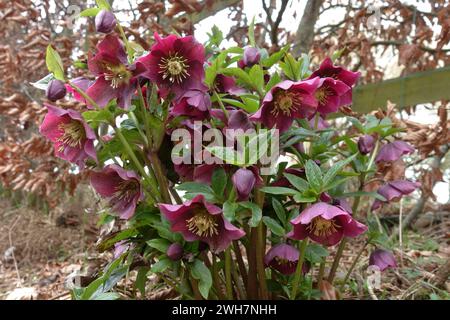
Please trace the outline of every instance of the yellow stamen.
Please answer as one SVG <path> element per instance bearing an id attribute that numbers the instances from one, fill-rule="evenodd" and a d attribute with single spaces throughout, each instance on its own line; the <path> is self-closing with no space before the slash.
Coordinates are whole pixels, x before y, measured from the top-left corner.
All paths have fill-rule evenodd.
<path id="1" fill-rule="evenodd" d="M 315 97 L 318 101 L 319 103 L 323 105 L 324 104 L 328 101 L 328 96 L 332 95 L 332 93 L 329 89 L 329 88 L 324 86 L 315 91 Z"/>
<path id="2" fill-rule="evenodd" d="M 312 220 L 310 224 L 308 225 L 307 230 L 310 230 L 316 236 L 323 237 L 323 236 L 327 237 L 336 232 L 338 228 L 340 228 L 333 219 L 331 220 L 327 220 L 321 217 L 317 217 Z"/>
<path id="3" fill-rule="evenodd" d="M 280 112 L 286 116 L 290 116 L 292 112 L 296 112 L 301 102 L 301 97 L 293 92 L 283 91 L 277 91 L 274 95 L 274 107 L 271 111 L 271 115 L 278 116 Z"/>
<path id="4" fill-rule="evenodd" d="M 201 237 L 210 237 L 218 234 L 218 228 L 217 230 L 218 225 L 216 221 L 215 222 L 215 217 L 208 212 L 204 209 L 197 209 L 193 217 L 186 221 L 186 225 L 191 232 Z"/>
<path id="5" fill-rule="evenodd" d="M 130 71 L 128 71 L 124 65 L 121 65 L 117 66 L 107 66 L 108 72 L 104 74 L 106 80 L 111 82 L 111 87 L 115 89 L 117 89 L 121 84 L 126 83 L 128 82 L 132 75 Z"/>
<path id="6" fill-rule="evenodd" d="M 63 152 L 67 146 L 75 148 L 77 147 L 81 147 L 82 141 L 86 139 L 86 134 L 85 129 L 82 123 L 78 121 L 72 121 L 68 123 L 63 123 L 59 124 L 58 129 L 64 133 L 57 139 L 62 144 L 59 148 L 58 152 Z"/>
<path id="7" fill-rule="evenodd" d="M 157 66 L 161 67 L 159 73 L 161 73 L 163 78 L 164 79 L 168 78 L 173 84 L 175 82 L 180 83 L 186 78 L 190 75 L 187 70 L 189 66 L 187 63 L 187 59 L 181 56 L 178 56 L 178 52 L 174 54 L 169 54 L 169 57 L 165 58 L 161 58 L 161 63 Z"/>

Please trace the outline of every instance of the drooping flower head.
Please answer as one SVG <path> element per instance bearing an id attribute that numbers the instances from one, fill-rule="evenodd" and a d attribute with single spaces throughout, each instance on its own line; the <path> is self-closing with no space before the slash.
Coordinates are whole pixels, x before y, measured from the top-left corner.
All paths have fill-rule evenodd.
<path id="1" fill-rule="evenodd" d="M 258 173 L 257 167 L 253 166 L 248 168 L 241 168 L 236 171 L 232 177 L 232 181 L 237 193 L 238 199 L 239 201 L 247 200 L 254 187 L 263 185 L 263 181 L 261 177 Z"/>
<path id="2" fill-rule="evenodd" d="M 421 184 L 417 182 L 414 182 L 406 180 L 397 180 L 395 181 L 391 181 L 382 186 L 378 189 L 377 193 L 381 195 L 389 202 L 396 201 L 400 200 L 403 195 L 407 195 L 411 193 L 421 186 Z M 382 206 L 384 202 L 376 199 L 372 206 L 372 210 L 375 210 Z"/>
<path id="3" fill-rule="evenodd" d="M 173 261 L 177 261 L 181 259 L 183 256 L 184 251 L 182 245 L 178 243 L 172 243 L 168 248 L 166 253 L 170 260 L 171 259 Z"/>
<path id="4" fill-rule="evenodd" d="M 251 67 L 259 62 L 261 56 L 259 51 L 257 48 L 253 47 L 246 47 L 244 50 L 243 58 L 239 61 L 238 62 L 238 66 L 243 69 L 247 67 Z"/>
<path id="5" fill-rule="evenodd" d="M 365 135 L 361 137 L 360 137 L 357 144 L 358 144 L 358 148 L 361 154 L 365 155 L 370 153 L 374 148 L 376 139 L 371 135 Z"/>
<path id="6" fill-rule="evenodd" d="M 319 202 L 312 205 L 305 209 L 299 216 L 292 220 L 293 230 L 287 235 L 290 237 L 297 240 L 302 240 L 308 237 L 314 241 L 327 246 L 332 246 L 340 242 L 343 237 L 355 237 L 363 233 L 367 230 L 366 226 L 353 219 L 350 214 L 339 207 L 328 204 L 323 202 Z"/>
<path id="7" fill-rule="evenodd" d="M 412 153 L 416 150 L 412 146 L 405 142 L 400 140 L 398 140 L 391 143 L 382 146 L 376 158 L 375 162 L 390 162 L 398 160 L 401 156 Z"/>
<path id="8" fill-rule="evenodd" d="M 55 80 L 50 81 L 46 90 L 46 97 L 51 101 L 56 101 L 63 98 L 66 94 L 67 91 L 64 82 L 55 79 Z"/>
<path id="9" fill-rule="evenodd" d="M 111 11 L 107 10 L 102 10 L 96 15 L 95 20 L 95 25 L 97 32 L 105 33 L 109 33 L 113 31 L 116 25 L 116 20 L 114 15 Z"/>
<path id="10" fill-rule="evenodd" d="M 315 78 L 313 77 L 327 78 L 327 77 L 342 81 L 344 83 L 349 87 L 353 87 L 360 76 L 360 72 L 353 72 L 346 69 L 338 66 L 334 66 L 332 61 L 330 58 L 326 58 L 321 64 L 318 70 L 314 71 L 309 78 L 310 79 Z M 346 104 L 352 101 L 352 90 L 348 90 L 341 98 Z"/>
<path id="11" fill-rule="evenodd" d="M 189 103 L 187 98 L 183 98 L 178 102 L 173 104 L 173 106 L 170 110 L 170 115 L 175 116 L 185 116 L 189 117 L 189 119 L 193 120 L 197 120 L 201 121 L 205 119 L 209 118 L 209 112 L 210 111 L 206 110 L 203 111 Z"/>
<path id="12" fill-rule="evenodd" d="M 182 97 L 186 92 L 202 83 L 204 76 L 204 70 L 205 56 L 204 47 L 191 36 L 181 37 L 174 35 L 170 35 L 164 38 L 155 33 L 155 42 L 149 54 L 139 59 L 148 69 L 146 75 L 150 80 L 158 85 L 158 87 L 167 89 L 174 93 L 177 99 Z"/>
<path id="13" fill-rule="evenodd" d="M 97 159 L 93 141 L 97 138 L 94 132 L 84 120 L 81 114 L 73 110 L 64 110 L 48 104 L 46 104 L 48 111 L 40 128 L 40 133 L 46 137 L 54 143 L 55 155 L 60 158 L 76 164 L 83 169 L 85 160 L 89 157 L 95 160 Z"/>
<path id="14" fill-rule="evenodd" d="M 394 255 L 389 251 L 380 249 L 376 249 L 378 250 L 373 251 L 370 256 L 369 259 L 369 264 L 370 266 L 374 265 L 378 267 L 379 267 L 380 271 L 383 271 L 389 268 L 396 268 L 397 264 Z"/>
<path id="15" fill-rule="evenodd" d="M 296 270 L 299 258 L 299 251 L 294 247 L 288 244 L 282 243 L 274 246 L 267 252 L 264 258 L 264 263 L 266 267 L 270 267 L 276 270 L 285 275 L 293 274 Z M 305 261 L 302 266 L 303 275 L 309 271 L 310 266 Z"/>
<path id="16" fill-rule="evenodd" d="M 320 83 L 320 79 L 317 78 L 309 80 L 295 82 L 288 80 L 283 81 L 272 88 L 265 96 L 261 108 L 249 118 L 251 120 L 262 123 L 269 128 L 275 127 L 280 130 L 280 133 L 287 131 L 295 118 L 309 118 L 316 112 L 317 102 L 314 94 Z"/>
<path id="17" fill-rule="evenodd" d="M 89 71 L 98 77 L 94 83 L 88 88 L 86 93 L 101 107 L 106 106 L 112 99 L 116 99 L 119 106 L 125 109 L 131 106 L 131 98 L 137 87 L 138 81 L 138 76 L 143 74 L 146 70 L 145 66 L 140 61 L 130 65 L 123 45 L 117 37 L 113 35 L 107 35 L 104 39 L 97 44 L 97 53 L 88 59 L 88 65 Z"/>
<path id="18" fill-rule="evenodd" d="M 342 81 L 333 79 L 334 78 L 320 78 L 320 83 L 317 90 L 315 91 L 314 95 L 318 102 L 317 110 L 320 114 L 325 115 L 331 113 L 337 112 L 341 106 L 346 105 L 351 103 L 351 100 L 348 100 L 347 92 L 351 91 L 351 88 Z"/>
<path id="19" fill-rule="evenodd" d="M 245 235 L 245 232 L 239 229 L 223 218 L 222 209 L 210 203 L 206 202 L 203 195 L 199 195 L 194 198 L 180 205 L 158 204 L 162 213 L 171 225 L 171 230 L 182 234 L 185 240 L 190 242 L 199 240 L 205 242 L 209 245 L 211 251 L 216 252 L 220 252 L 226 249 L 233 240 L 237 240 Z"/>
<path id="20" fill-rule="evenodd" d="M 92 172 L 90 176 L 90 182 L 94 189 L 103 197 L 108 199 L 111 209 L 123 219 L 128 219 L 134 215 L 137 204 L 144 196 L 139 177 L 135 172 L 125 170 L 119 166 L 114 164 L 106 166 L 101 172 Z"/>
<path id="21" fill-rule="evenodd" d="M 319 77 L 322 78 L 330 77 L 343 82 L 349 86 L 353 86 L 356 82 L 360 76 L 360 72 L 353 72 L 346 69 L 338 66 L 334 66 L 332 61 L 328 56 L 321 64 L 318 70 L 314 71 L 309 78 Z"/>

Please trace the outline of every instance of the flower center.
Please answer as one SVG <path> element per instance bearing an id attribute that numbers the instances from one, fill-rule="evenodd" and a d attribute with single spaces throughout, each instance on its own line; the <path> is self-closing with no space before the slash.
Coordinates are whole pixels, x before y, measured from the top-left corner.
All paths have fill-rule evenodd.
<path id="1" fill-rule="evenodd" d="M 166 58 L 165 57 L 161 58 L 161 62 L 159 65 L 160 69 L 159 73 L 161 73 L 163 78 L 164 79 L 168 78 L 170 82 L 175 83 L 173 82 L 181 83 L 185 78 L 189 76 L 187 70 L 189 66 L 187 63 L 187 59 L 181 56 L 178 56 L 178 53 L 175 53 Z"/>
<path id="2" fill-rule="evenodd" d="M 210 214 L 204 209 L 200 209 L 195 212 L 194 216 L 186 221 L 186 225 L 191 232 L 201 237 L 210 237 L 218 234 L 218 225 L 216 221 L 214 216 Z"/>
<path id="3" fill-rule="evenodd" d="M 272 115 L 277 116 L 281 113 L 286 116 L 290 116 L 292 112 L 296 111 L 301 102 L 301 98 L 293 92 L 281 91 L 275 92 L 274 101 L 274 107 L 271 112 Z"/>
<path id="4" fill-rule="evenodd" d="M 63 133 L 58 139 L 59 142 L 61 142 L 61 145 L 58 150 L 62 153 L 67 146 L 75 148 L 76 147 L 81 147 L 82 141 L 86 139 L 86 134 L 85 129 L 82 123 L 78 121 L 72 121 L 68 123 L 63 123 L 59 124 L 58 129 L 60 129 Z"/>
<path id="5" fill-rule="evenodd" d="M 325 104 L 328 100 L 328 97 L 332 95 L 332 93 L 329 89 L 328 87 L 322 87 L 315 91 L 315 97 L 321 105 Z"/>
<path id="6" fill-rule="evenodd" d="M 327 220 L 321 217 L 317 217 L 312 220 L 312 221 L 307 228 L 309 230 L 316 236 L 322 237 L 325 236 L 329 236 L 334 233 L 338 231 L 336 230 L 341 227 L 332 219 L 333 220 Z"/>
<path id="7" fill-rule="evenodd" d="M 129 201 L 135 196 L 139 189 L 139 184 L 134 180 L 124 180 L 126 181 L 122 181 L 116 186 L 115 191 L 113 195 L 114 200 L 118 201 L 122 201 L 123 200 Z"/>
<path id="8" fill-rule="evenodd" d="M 128 82 L 131 77 L 131 72 L 127 70 L 125 66 L 121 65 L 117 66 L 107 66 L 108 72 L 104 74 L 106 80 L 111 82 L 111 87 L 115 89 L 117 89 L 120 85 Z"/>
<path id="9" fill-rule="evenodd" d="M 275 257 L 275 261 L 280 265 L 289 265 L 287 264 L 291 265 L 295 264 L 296 261 L 291 261 L 287 259 L 280 257 L 276 256 L 278 257 Z"/>

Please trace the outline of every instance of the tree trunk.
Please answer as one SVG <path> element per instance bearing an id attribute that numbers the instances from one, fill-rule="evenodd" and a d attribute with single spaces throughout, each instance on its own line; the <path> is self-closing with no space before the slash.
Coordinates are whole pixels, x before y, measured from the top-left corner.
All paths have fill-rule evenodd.
<path id="1" fill-rule="evenodd" d="M 293 50 L 294 53 L 297 57 L 303 53 L 308 53 L 311 47 L 314 37 L 314 28 L 317 20 L 319 16 L 319 11 L 322 4 L 324 0 L 308 0 L 308 1 L 305 7 L 304 12 L 297 30 L 294 43 L 295 43 Z"/>

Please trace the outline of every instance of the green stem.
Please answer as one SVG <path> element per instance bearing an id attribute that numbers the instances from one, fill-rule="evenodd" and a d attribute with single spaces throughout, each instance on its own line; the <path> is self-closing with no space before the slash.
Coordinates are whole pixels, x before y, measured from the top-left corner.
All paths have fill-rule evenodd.
<path id="1" fill-rule="evenodd" d="M 225 252 L 225 267 L 224 265 L 225 273 L 226 285 L 227 299 L 229 300 L 233 300 L 232 280 L 231 277 L 231 255 L 230 248 L 227 248 Z"/>
<path id="2" fill-rule="evenodd" d="M 319 267 L 318 282 L 318 286 L 320 289 L 321 283 L 322 283 L 325 271 L 325 263 L 326 265 L 325 257 L 322 262 L 321 262 Z"/>
<path id="3" fill-rule="evenodd" d="M 305 257 L 306 248 L 308 243 L 308 238 L 306 238 L 300 243 L 299 248 L 300 253 L 299 258 L 299 259 L 295 273 L 290 299 L 293 300 L 296 298 L 299 284 L 301 279 L 303 275 L 303 265 Z"/>
<path id="4" fill-rule="evenodd" d="M 256 262 L 257 272 L 259 280 L 261 295 L 262 300 L 268 300 L 268 292 L 267 288 L 264 261 L 265 247 L 264 234 L 263 236 L 264 230 L 264 226 L 261 221 L 257 227 L 257 239 L 256 258 Z"/>
<path id="5" fill-rule="evenodd" d="M 69 85 L 78 93 L 91 105 L 95 108 L 95 109 L 100 110 L 100 108 L 98 104 L 88 95 L 80 88 L 74 84 L 70 82 L 69 81 Z"/>
<path id="6" fill-rule="evenodd" d="M 224 114 L 227 120 L 229 117 L 229 116 L 228 112 L 225 107 L 220 97 L 214 89 L 213 91 L 213 95 L 218 102 L 220 107 L 224 113 Z"/>
<path id="7" fill-rule="evenodd" d="M 223 292 L 221 288 L 221 284 L 219 275 L 218 270 L 218 268 L 216 260 L 216 257 L 213 253 L 212 258 L 212 273 L 213 283 L 215 290 L 217 294 L 221 300 L 224 300 L 226 297 Z"/>
<path id="8" fill-rule="evenodd" d="M 341 285 L 341 291 L 342 291 L 352 272 L 360 258 L 365 249 L 369 243 L 368 240 L 361 249 L 358 254 L 355 258 L 346 275 L 342 284 Z"/>
<path id="9" fill-rule="evenodd" d="M 171 203 L 171 199 L 168 185 L 165 174 L 164 173 L 162 167 L 162 165 L 158 156 L 154 151 L 150 152 L 150 159 L 154 168 L 156 177 L 158 181 L 163 199 L 166 203 Z"/>
<path id="10" fill-rule="evenodd" d="M 142 176 L 147 182 L 154 193 L 155 193 L 156 197 L 152 197 L 154 196 L 148 194 L 154 199 L 160 200 L 161 195 L 160 194 L 156 187 L 152 184 L 152 181 L 148 174 L 146 173 L 144 168 L 136 156 L 134 152 L 126 139 L 123 135 L 120 129 L 113 125 L 115 132 L 125 149 L 130 158 Z"/>
<path id="11" fill-rule="evenodd" d="M 334 260 L 328 277 L 328 281 L 331 285 L 332 284 L 337 270 L 338 266 L 347 242 L 348 241 L 347 238 L 343 238 L 339 246 Z"/>

